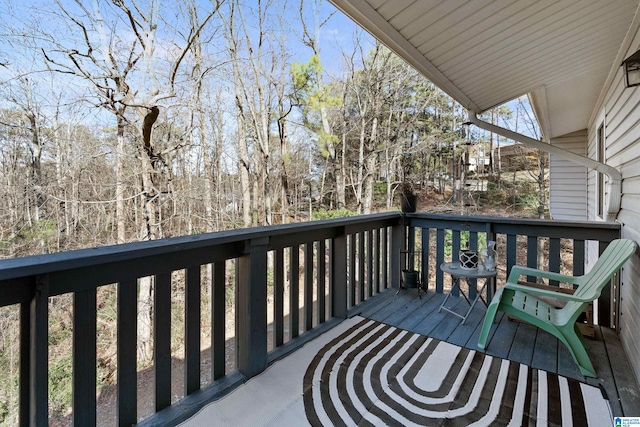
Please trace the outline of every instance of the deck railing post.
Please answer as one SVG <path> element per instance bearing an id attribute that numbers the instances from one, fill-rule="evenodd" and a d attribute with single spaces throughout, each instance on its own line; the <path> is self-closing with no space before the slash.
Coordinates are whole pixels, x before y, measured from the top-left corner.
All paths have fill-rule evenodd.
<path id="1" fill-rule="evenodd" d="M 248 244 L 245 255 L 238 258 L 238 284 L 237 307 L 238 311 L 236 316 L 237 326 L 237 355 L 238 371 L 250 378 L 266 369 L 267 362 L 267 252 L 269 241 L 268 237 L 252 239 Z"/>
<path id="2" fill-rule="evenodd" d="M 331 247 L 330 267 L 331 273 L 330 292 L 332 301 L 331 310 L 332 316 L 338 318 L 347 318 L 347 236 L 343 227 L 338 236 L 334 238 Z"/>
<path id="3" fill-rule="evenodd" d="M 404 220 L 403 223 L 394 224 L 391 228 L 391 239 L 390 270 L 391 277 L 390 281 L 393 288 L 400 288 L 401 251 L 405 249 L 406 242 L 405 239 L 405 229 Z"/>

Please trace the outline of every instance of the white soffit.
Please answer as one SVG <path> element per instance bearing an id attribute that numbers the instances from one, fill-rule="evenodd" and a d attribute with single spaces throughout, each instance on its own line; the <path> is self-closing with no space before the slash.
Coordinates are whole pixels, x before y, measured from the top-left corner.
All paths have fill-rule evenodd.
<path id="1" fill-rule="evenodd" d="M 545 86 L 549 118 L 560 113 L 564 105 L 571 104 L 575 116 L 565 113 L 563 120 L 569 120 L 571 125 L 549 124 L 553 136 L 569 132 L 585 128 L 598 96 L 638 7 L 639 0 L 532 0 L 330 0 L 333 4 L 415 67 L 434 83 L 467 108 L 480 112 Z"/>

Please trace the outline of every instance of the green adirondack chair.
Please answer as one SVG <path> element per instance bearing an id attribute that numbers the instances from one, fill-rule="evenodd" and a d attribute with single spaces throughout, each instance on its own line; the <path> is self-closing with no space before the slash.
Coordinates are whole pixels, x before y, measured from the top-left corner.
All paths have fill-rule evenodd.
<path id="1" fill-rule="evenodd" d="M 589 273 L 581 276 L 566 276 L 556 273 L 518 266 L 513 266 L 505 286 L 497 291 L 487 309 L 478 344 L 484 351 L 491 326 L 498 311 L 512 315 L 532 324 L 552 334 L 567 346 L 574 360 L 579 367 L 582 374 L 586 376 L 595 377 L 596 373 L 586 351 L 584 339 L 576 324 L 576 320 L 588 303 L 598 298 L 603 288 L 620 268 L 636 251 L 636 242 L 625 239 L 611 241 Z M 534 276 L 577 285 L 574 294 L 566 294 L 545 289 L 538 289 L 517 284 L 520 275 Z M 545 296 L 568 301 L 564 308 L 556 308 L 536 298 L 536 296 Z"/>

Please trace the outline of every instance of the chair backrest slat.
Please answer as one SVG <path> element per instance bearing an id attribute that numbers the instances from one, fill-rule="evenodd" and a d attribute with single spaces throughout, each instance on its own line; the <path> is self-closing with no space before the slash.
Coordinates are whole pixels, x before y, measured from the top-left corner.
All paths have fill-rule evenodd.
<path id="1" fill-rule="evenodd" d="M 580 297 L 588 298 L 594 300 L 598 298 L 602 290 L 611 278 L 634 253 L 636 249 L 636 243 L 627 239 L 619 239 L 611 242 L 607 247 L 589 273 L 582 276 L 578 282 L 578 287 L 574 295 Z"/>

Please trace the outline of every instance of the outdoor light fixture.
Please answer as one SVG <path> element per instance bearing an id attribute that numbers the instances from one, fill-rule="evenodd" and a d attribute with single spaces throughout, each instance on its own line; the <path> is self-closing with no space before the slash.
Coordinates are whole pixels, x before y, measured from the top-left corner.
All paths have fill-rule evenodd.
<path id="1" fill-rule="evenodd" d="M 639 50 L 624 60 L 621 65 L 624 67 L 625 81 L 626 88 L 640 85 L 640 50 Z"/>

